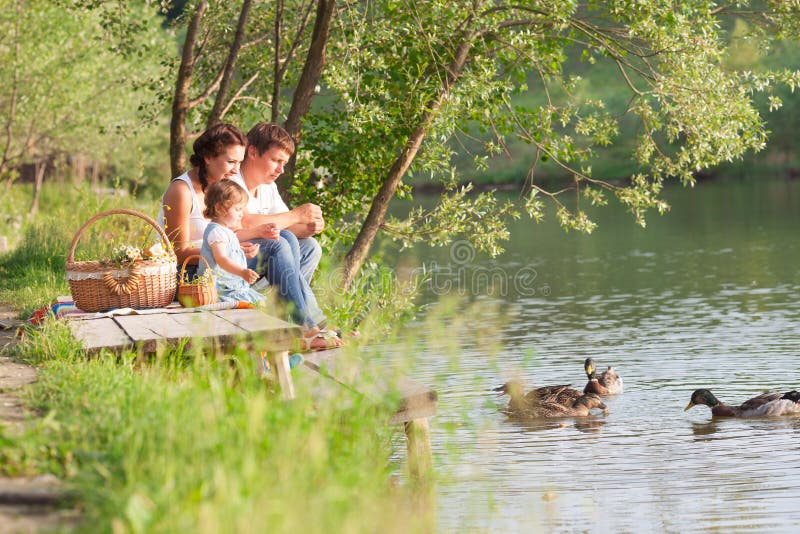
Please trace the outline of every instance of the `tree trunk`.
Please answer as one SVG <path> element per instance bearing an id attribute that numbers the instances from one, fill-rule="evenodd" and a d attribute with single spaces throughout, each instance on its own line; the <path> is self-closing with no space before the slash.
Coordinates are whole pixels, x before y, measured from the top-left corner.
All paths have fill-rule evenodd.
<path id="1" fill-rule="evenodd" d="M 75 154 L 72 158 L 71 163 L 73 175 L 73 182 L 80 187 L 83 186 L 86 176 L 86 162 L 85 157 L 81 154 Z"/>
<path id="2" fill-rule="evenodd" d="M 330 28 L 336 9 L 336 0 L 318 0 L 315 24 L 312 35 L 312 39 L 303 69 L 294 94 L 292 104 L 284 126 L 287 131 L 294 139 L 297 146 L 299 144 L 302 121 L 310 108 L 315 89 L 319 82 L 326 59 L 326 48 L 330 32 Z M 282 191 L 288 190 L 294 181 L 295 155 L 293 155 L 285 170 L 285 175 L 280 182 L 279 187 Z"/>
<path id="3" fill-rule="evenodd" d="M 194 49 L 197 39 L 201 20 L 207 5 L 207 0 L 202 0 L 198 4 L 195 12 L 188 26 L 183 48 L 173 101 L 172 114 L 170 128 L 170 164 L 172 176 L 178 176 L 183 173 L 186 167 L 186 157 L 185 153 L 186 139 L 186 119 L 189 108 L 189 88 L 196 59 L 194 53 Z"/>
<path id="4" fill-rule="evenodd" d="M 429 102 L 417 125 L 402 151 L 391 167 L 378 193 L 373 199 L 370 210 L 353 245 L 345 257 L 342 287 L 346 290 L 363 264 L 380 227 L 384 223 L 387 210 L 401 180 L 412 163 L 444 100 L 448 97 L 451 88 L 462 72 L 468 58 L 474 35 L 469 33 L 461 43 L 452 62 L 448 67 L 446 77 L 438 95 Z"/>
<path id="5" fill-rule="evenodd" d="M 14 31 L 14 57 L 13 78 L 11 82 L 11 94 L 8 101 L 8 112 L 5 125 L 6 140 L 0 165 L 0 179 L 8 172 L 9 156 L 13 139 L 13 133 L 12 129 L 15 118 L 16 111 L 19 81 L 19 70 L 21 31 L 22 5 L 21 1 L 17 1 L 16 6 L 16 19 Z M 7 184 L 10 190 L 11 177 L 9 177 Z"/>
<path id="6" fill-rule="evenodd" d="M 207 122 L 207 128 L 217 124 L 221 121 L 222 110 L 225 109 L 225 102 L 229 88 L 233 72 L 244 37 L 247 21 L 252 4 L 252 0 L 244 0 L 241 10 L 234 39 L 230 46 L 223 73 L 212 110 Z"/>
<path id="7" fill-rule="evenodd" d="M 99 163 L 94 159 L 91 163 L 90 180 L 92 191 L 97 193 L 100 189 L 99 172 Z"/>
<path id="8" fill-rule="evenodd" d="M 46 168 L 46 162 L 36 162 L 34 165 L 35 173 L 33 197 L 29 212 L 29 216 L 34 216 L 37 214 L 39 201 L 44 175 Z"/>
<path id="9" fill-rule="evenodd" d="M 281 84 L 281 64 L 280 60 L 281 42 L 282 38 L 281 33 L 282 16 L 284 3 L 283 0 L 276 0 L 276 8 L 274 32 L 274 64 L 273 89 L 271 107 L 271 122 L 277 123 L 279 115 L 279 107 Z"/>

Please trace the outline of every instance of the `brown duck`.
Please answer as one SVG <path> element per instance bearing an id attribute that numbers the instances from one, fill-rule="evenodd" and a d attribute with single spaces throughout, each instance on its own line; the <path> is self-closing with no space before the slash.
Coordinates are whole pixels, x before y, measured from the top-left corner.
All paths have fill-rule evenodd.
<path id="1" fill-rule="evenodd" d="M 585 394 L 566 385 L 545 386 L 537 388 L 525 393 L 522 384 L 518 381 L 510 381 L 493 390 L 510 395 L 510 401 L 504 411 L 509 417 L 529 419 L 538 418 L 571 417 L 586 417 L 592 408 L 602 408 L 605 412 L 607 408 L 596 394 Z"/>

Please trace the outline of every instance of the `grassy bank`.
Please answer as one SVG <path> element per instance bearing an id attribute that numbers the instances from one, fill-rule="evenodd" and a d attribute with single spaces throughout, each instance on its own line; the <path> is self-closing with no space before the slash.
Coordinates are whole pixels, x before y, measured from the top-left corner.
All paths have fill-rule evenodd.
<path id="1" fill-rule="evenodd" d="M 419 499 L 402 477 L 402 454 L 395 455 L 402 427 L 385 423 L 395 406 L 394 398 L 366 397 L 296 369 L 294 375 L 298 398 L 289 404 L 280 400 L 268 383 L 256 376 L 251 351 L 241 348 L 221 357 L 199 349 L 174 349 L 147 360 L 133 353 L 116 356 L 105 354 L 86 360 L 61 324 L 51 320 L 41 329 L 31 330 L 12 356 L 37 366 L 39 378 L 26 400 L 40 416 L 23 436 L 12 436 L 0 428 L 0 475 L 15 476 L 51 471 L 64 479 L 84 517 L 81 532 L 315 532 L 430 531 L 430 514 L 413 513 Z M 89 200 L 78 192 L 53 189 L 36 219 L 23 219 L 12 252 L 0 255 L 0 300 L 28 312 L 69 291 L 64 278 L 64 262 L 73 234 L 93 213 L 116 207 L 133 207 L 152 214 L 153 205 L 137 206 L 134 200 Z M 101 224 L 81 239 L 79 253 L 89 257 L 121 239 L 139 239 L 143 231 L 116 220 Z M 387 372 L 376 365 L 361 368 L 364 378 Z M 364 297 L 362 304 L 338 306 L 354 313 L 371 298 Z M 369 314 L 372 324 L 382 321 L 380 314 Z M 364 323 L 363 332 L 368 338 L 370 323 Z"/>
<path id="2" fill-rule="evenodd" d="M 335 524 L 337 532 L 375 531 L 387 524 L 390 531 L 419 530 L 423 526 L 405 515 L 412 497 L 405 488 L 390 483 L 397 467 L 390 461 L 392 436 L 396 429 L 385 424 L 388 408 L 342 389 L 332 390 L 323 402 L 315 402 L 309 394 L 316 387 L 311 376 L 296 374 L 299 398 L 289 404 L 281 401 L 256 375 L 248 353 L 236 353 L 222 360 L 175 350 L 146 363 L 129 354 L 118 359 L 109 355 L 90 360 L 83 358 L 60 326 L 51 324 L 19 348 L 17 355 L 40 366 L 40 378 L 29 399 L 33 407 L 47 416 L 19 440 L 4 439 L 0 460 L 4 474 L 15 475 L 46 471 L 65 477 L 85 512 L 85 522 L 92 532 L 326 532 Z"/>

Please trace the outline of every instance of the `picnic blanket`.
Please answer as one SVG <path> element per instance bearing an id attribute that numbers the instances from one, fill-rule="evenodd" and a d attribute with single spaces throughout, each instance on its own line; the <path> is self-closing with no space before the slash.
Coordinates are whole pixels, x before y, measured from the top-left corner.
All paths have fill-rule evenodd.
<path id="1" fill-rule="evenodd" d="M 176 300 L 164 308 L 143 309 L 123 308 L 118 308 L 103 312 L 86 312 L 78 308 L 70 296 L 59 296 L 53 302 L 34 311 L 26 322 L 30 325 L 36 326 L 42 323 L 47 317 L 51 316 L 57 319 L 91 319 L 121 315 L 142 315 L 160 313 L 191 313 L 201 311 L 209 311 L 229 309 L 255 308 L 253 304 L 244 301 L 234 302 L 223 302 L 192 308 L 185 308 Z"/>

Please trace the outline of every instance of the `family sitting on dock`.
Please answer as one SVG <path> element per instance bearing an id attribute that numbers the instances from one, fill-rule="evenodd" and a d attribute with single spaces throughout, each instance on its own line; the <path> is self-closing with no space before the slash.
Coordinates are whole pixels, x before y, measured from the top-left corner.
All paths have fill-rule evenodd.
<path id="1" fill-rule="evenodd" d="M 164 193 L 158 219 L 170 238 L 180 266 L 188 256 L 201 255 L 213 271 L 220 300 L 260 303 L 266 298 L 251 285 L 263 278 L 288 306 L 290 319 L 304 328 L 303 341 L 306 349 L 319 350 L 342 346 L 343 342 L 328 326 L 310 284 L 321 257 L 321 247 L 314 237 L 324 229 L 324 219 L 320 207 L 309 202 L 290 210 L 282 199 L 275 183 L 296 148 L 291 135 L 278 125 L 262 122 L 254 126 L 246 136 L 232 124 L 221 124 L 208 128 L 194 142 L 190 170 L 172 180 Z M 205 263 L 198 264 L 196 259 L 185 269 L 188 277 L 203 273 Z"/>

